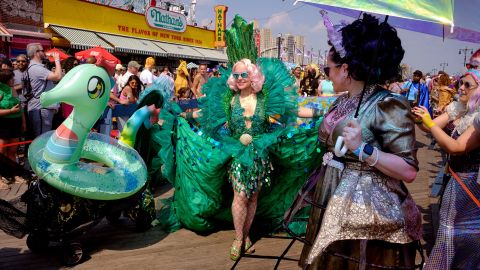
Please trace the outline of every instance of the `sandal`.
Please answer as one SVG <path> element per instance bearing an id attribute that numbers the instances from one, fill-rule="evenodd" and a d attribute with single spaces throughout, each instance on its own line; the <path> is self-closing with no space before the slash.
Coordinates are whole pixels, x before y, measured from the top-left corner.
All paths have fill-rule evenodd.
<path id="1" fill-rule="evenodd" d="M 240 258 L 242 249 L 241 251 L 243 241 L 235 238 L 232 244 L 230 251 L 230 256 L 231 260 L 236 261 Z M 241 244 L 237 246 L 235 245 L 239 243 Z"/>
<path id="2" fill-rule="evenodd" d="M 245 249 L 245 254 L 253 254 L 255 251 L 255 247 L 250 240 L 248 240 L 245 242 L 244 251 Z"/>

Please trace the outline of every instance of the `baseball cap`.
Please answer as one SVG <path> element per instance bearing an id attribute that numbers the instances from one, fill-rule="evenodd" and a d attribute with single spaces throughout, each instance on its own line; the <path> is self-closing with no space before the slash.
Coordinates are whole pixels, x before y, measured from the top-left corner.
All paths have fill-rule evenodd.
<path id="1" fill-rule="evenodd" d="M 124 67 L 120 64 L 116 64 L 115 69 L 116 70 L 120 70 Z"/>
<path id="2" fill-rule="evenodd" d="M 140 68 L 141 65 L 136 61 L 130 61 L 128 64 L 129 69 L 131 67 L 137 68 Z"/>

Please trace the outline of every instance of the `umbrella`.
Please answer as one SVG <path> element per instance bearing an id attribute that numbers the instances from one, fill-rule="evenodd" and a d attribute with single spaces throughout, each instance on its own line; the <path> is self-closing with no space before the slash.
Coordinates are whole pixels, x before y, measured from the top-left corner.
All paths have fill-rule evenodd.
<path id="1" fill-rule="evenodd" d="M 113 63 L 114 61 L 114 65 L 119 64 L 122 62 L 101 46 L 98 46 L 93 48 L 75 53 L 75 57 L 80 61 L 86 60 L 88 58 L 92 56 L 96 58 L 97 60 L 100 56 L 101 57 L 105 60 Z"/>
<path id="2" fill-rule="evenodd" d="M 121 61 L 105 49 L 102 47 L 98 46 L 93 48 L 75 53 L 75 57 L 80 61 L 85 60 L 90 57 L 94 56 L 97 60 L 97 65 L 104 67 L 111 76 L 114 72 L 115 68 L 116 65 L 121 63 Z"/>
<path id="3" fill-rule="evenodd" d="M 348 1 L 316 0 L 297 0 L 300 2 L 323 9 L 354 18 L 358 18 L 361 12 L 367 12 L 377 14 L 390 15 L 389 24 L 395 27 L 431 35 L 468 42 L 480 43 L 480 32 L 457 26 L 453 27 L 453 13 L 454 7 L 451 0 L 437 0 L 425 1 L 417 0 L 395 1 L 379 1 L 381 0 L 365 1 L 358 0 Z"/>
<path id="4" fill-rule="evenodd" d="M 200 67 L 196 64 L 192 62 L 191 62 L 187 64 L 187 69 L 197 68 Z"/>
<path id="5" fill-rule="evenodd" d="M 392 0 L 388 1 L 382 0 L 345 0 L 341 1 L 337 0 L 298 0 L 294 3 L 301 2 L 332 11 L 332 7 L 338 9 L 357 10 L 357 15 L 359 15 L 359 11 L 387 15 L 384 20 L 387 21 L 390 16 L 406 19 L 413 20 L 417 22 L 425 21 L 430 23 L 447 24 L 453 27 L 453 4 L 451 0 L 429 0 L 431 1 L 412 0 L 396 1 Z M 343 137 L 339 136 L 337 139 L 334 152 L 336 156 L 341 157 L 348 151 L 347 147 L 343 145 Z M 366 83 L 360 97 L 355 113 L 354 118 L 357 118 L 364 94 Z M 376 51 L 372 60 L 376 62 Z"/>
<path id="6" fill-rule="evenodd" d="M 59 55 L 60 60 L 62 61 L 70 57 L 72 57 L 71 56 L 67 54 L 62 50 L 56 48 L 52 48 L 54 49 L 51 49 L 46 52 L 45 53 L 46 57 L 47 55 L 50 62 L 54 62 L 54 60 L 52 56 L 50 56 L 54 53 L 58 53 Z"/>

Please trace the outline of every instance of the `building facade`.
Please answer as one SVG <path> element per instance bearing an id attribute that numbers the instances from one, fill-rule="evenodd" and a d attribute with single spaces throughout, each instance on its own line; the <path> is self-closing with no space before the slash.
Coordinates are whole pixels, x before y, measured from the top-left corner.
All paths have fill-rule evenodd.
<path id="1" fill-rule="evenodd" d="M 157 9 L 141 14 L 127 10 L 81 0 L 71 0 L 67 1 L 53 0 L 2 0 L 0 4 L 0 23 L 4 24 L 6 30 L 13 38 L 2 41 L 1 52 L 9 57 L 24 53 L 27 44 L 33 42 L 40 42 L 46 50 L 52 47 L 59 47 L 64 49 L 72 55 L 76 51 L 101 46 L 108 50 L 124 62 L 133 59 L 140 61 L 149 56 L 157 57 L 157 63 L 178 62 L 178 59 L 193 60 L 200 62 L 226 62 L 227 58 L 224 52 L 214 48 L 214 31 L 189 25 L 176 16 L 185 16 L 182 14 L 174 13 L 161 9 Z M 148 14 L 154 14 L 154 11 L 160 15 L 149 19 Z M 8 35 L 0 33 L 2 37 Z"/>

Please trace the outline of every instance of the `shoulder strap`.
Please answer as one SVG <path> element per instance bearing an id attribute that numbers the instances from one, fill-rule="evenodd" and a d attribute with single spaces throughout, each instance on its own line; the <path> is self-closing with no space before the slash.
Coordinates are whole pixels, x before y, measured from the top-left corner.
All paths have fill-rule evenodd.
<path id="1" fill-rule="evenodd" d="M 472 200 L 480 209 L 480 202 L 475 196 L 472 192 L 465 184 L 461 178 L 454 172 L 450 166 L 447 168 L 453 177 Z"/>
<path id="2" fill-rule="evenodd" d="M 29 65 L 26 71 L 25 71 L 28 82 L 30 85 L 30 91 L 33 91 L 33 89 L 31 85 L 31 80 L 29 74 L 29 72 L 28 72 L 30 68 L 36 65 L 40 66 L 40 64 L 31 64 L 33 65 Z M 46 88 L 48 80 L 49 79 L 46 79 L 43 87 L 42 92 L 44 92 Z"/>

